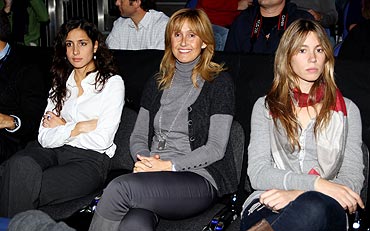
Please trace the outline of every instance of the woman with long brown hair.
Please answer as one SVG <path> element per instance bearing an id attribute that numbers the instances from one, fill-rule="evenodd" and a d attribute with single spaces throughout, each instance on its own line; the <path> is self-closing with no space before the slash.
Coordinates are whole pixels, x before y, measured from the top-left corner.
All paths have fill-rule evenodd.
<path id="1" fill-rule="evenodd" d="M 248 175 L 255 191 L 245 202 L 241 225 L 241 231 L 249 229 L 254 230 L 346 230 L 346 211 L 353 214 L 358 206 L 365 207 L 359 195 L 363 185 L 363 160 L 361 146 L 361 120 L 359 110 L 351 100 L 343 97 L 334 80 L 334 60 L 332 47 L 324 30 L 319 23 L 311 20 L 299 19 L 291 24 L 285 32 L 276 51 L 274 69 L 274 79 L 270 90 L 267 95 L 257 100 L 253 109 L 251 121 L 251 136 L 248 152 Z"/>

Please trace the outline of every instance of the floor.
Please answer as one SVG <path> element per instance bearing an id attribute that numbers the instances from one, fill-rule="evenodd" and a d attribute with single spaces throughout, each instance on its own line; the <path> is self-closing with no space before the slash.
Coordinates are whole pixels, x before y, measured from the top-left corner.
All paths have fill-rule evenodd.
<path id="1" fill-rule="evenodd" d="M 187 230 L 196 231 L 211 231 L 216 230 L 220 231 L 224 230 L 231 231 L 239 231 L 239 225 L 241 220 L 237 219 L 230 224 L 226 224 L 228 227 L 213 229 L 204 229 L 211 220 L 214 215 L 222 209 L 224 205 L 220 204 L 217 204 L 209 210 L 199 215 L 192 218 L 177 221 L 167 220 L 161 220 L 157 228 L 157 231 L 189 231 Z M 77 231 L 87 231 L 92 218 L 92 214 L 87 212 L 80 212 L 75 214 L 71 217 L 64 221 L 67 225 L 73 228 Z"/>
<path id="2" fill-rule="evenodd" d="M 64 221 L 67 225 L 75 229 L 77 230 L 75 231 L 87 231 L 89 227 L 93 214 L 91 213 L 86 213 L 80 212 L 82 213 L 77 213 L 71 217 Z"/>
<path id="3" fill-rule="evenodd" d="M 158 227 L 158 231 L 180 231 L 184 230 L 205 231 L 213 231 L 210 229 L 202 229 L 207 225 L 202 217 L 201 219 L 195 220 L 197 219 L 178 221 L 178 222 L 163 220 Z M 68 219 L 64 221 L 66 223 L 77 231 L 87 231 L 92 217 L 92 213 L 77 213 Z M 366 216 L 368 215 L 363 213 L 360 216 L 359 228 L 355 230 L 355 225 L 353 228 L 354 221 L 354 217 L 349 217 L 349 225 L 350 223 L 349 231 L 370 231 L 370 217 Z M 241 220 L 237 219 L 226 228 L 222 229 L 216 229 L 218 230 L 235 231 L 239 231 L 239 225 Z M 193 226 L 189 230 L 189 224 Z M 205 217 L 209 216 L 208 214 L 204 214 Z"/>

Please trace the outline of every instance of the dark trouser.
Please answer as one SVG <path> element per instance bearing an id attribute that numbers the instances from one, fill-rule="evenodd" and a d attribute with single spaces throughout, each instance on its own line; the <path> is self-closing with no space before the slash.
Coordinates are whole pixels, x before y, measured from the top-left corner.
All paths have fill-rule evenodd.
<path id="1" fill-rule="evenodd" d="M 134 173 L 121 176 L 113 180 L 106 188 L 99 202 L 89 230 L 103 230 L 107 231 L 118 230 L 138 230 L 142 231 L 149 230 L 155 230 L 157 222 L 157 216 L 169 219 L 182 219 L 196 214 L 208 208 L 214 200 L 216 196 L 216 191 L 212 185 L 204 178 L 192 172 L 148 172 L 144 173 Z"/>
<path id="2" fill-rule="evenodd" d="M 63 231 L 76 231 L 75 229 L 68 226 L 62 221 L 56 222 L 49 216 L 45 213 L 40 210 L 27 210 L 27 211 L 19 213 L 10 220 L 9 225 L 7 231 Z"/>
<path id="3" fill-rule="evenodd" d="M 19 150 L 21 149 L 21 146 L 18 141 L 16 141 L 0 133 L 0 164 L 2 163 Z"/>
<path id="4" fill-rule="evenodd" d="M 58 148 L 27 147 L 14 155 L 6 162 L 0 186 L 0 216 L 7 217 L 12 217 L 17 213 L 47 205 L 57 204 L 85 196 L 93 192 L 103 185 L 107 174 L 110 159 L 106 154 L 102 154 L 94 151 L 77 148 L 66 145 Z"/>
<path id="5" fill-rule="evenodd" d="M 291 230 L 308 231 L 346 231 L 346 216 L 345 211 L 335 199 L 321 193 L 313 191 L 309 191 L 302 194 L 280 211 L 276 213 L 265 207 L 261 209 L 257 209 L 248 215 L 248 209 L 259 200 L 257 199 L 250 204 L 243 213 L 241 223 L 241 231 L 245 231 L 256 223 L 264 218 L 267 220 L 275 231 L 287 231 Z"/>

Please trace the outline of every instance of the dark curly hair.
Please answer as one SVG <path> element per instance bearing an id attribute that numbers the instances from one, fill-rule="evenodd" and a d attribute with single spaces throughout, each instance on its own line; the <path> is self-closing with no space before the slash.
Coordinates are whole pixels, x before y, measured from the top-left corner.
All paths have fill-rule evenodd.
<path id="1" fill-rule="evenodd" d="M 85 31 L 88 36 L 92 41 L 93 45 L 97 40 L 98 46 L 94 60 L 95 67 L 96 69 L 90 72 L 98 71 L 95 81 L 95 89 L 100 91 L 103 89 L 106 82 L 110 77 L 118 73 L 117 68 L 115 64 L 113 55 L 106 45 L 104 35 L 97 29 L 96 25 L 83 18 L 72 18 L 63 24 L 59 30 L 54 42 L 54 54 L 51 68 L 52 82 L 52 86 L 49 97 L 55 105 L 55 110 L 58 116 L 59 115 L 68 94 L 66 86 L 66 82 L 73 68 L 66 57 L 66 38 L 69 32 L 74 29 L 79 28 Z"/>

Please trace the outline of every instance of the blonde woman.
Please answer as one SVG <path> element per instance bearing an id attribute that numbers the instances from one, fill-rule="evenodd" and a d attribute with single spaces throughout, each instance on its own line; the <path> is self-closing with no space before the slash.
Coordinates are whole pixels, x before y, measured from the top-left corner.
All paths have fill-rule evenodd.
<path id="1" fill-rule="evenodd" d="M 332 48 L 325 32 L 318 22 L 301 19 L 291 24 L 284 34 L 281 40 L 275 56 L 274 75 L 273 84 L 267 96 L 258 99 L 253 109 L 251 123 L 251 136 L 248 152 L 248 173 L 252 186 L 256 191 L 245 201 L 240 230 L 244 231 L 257 223 L 251 230 L 311 230 L 346 230 L 346 211 L 353 214 L 358 206 L 365 207 L 359 195 L 364 180 L 363 171 L 361 124 L 359 109 L 352 101 L 342 96 L 334 81 L 334 61 Z"/>
<path id="2" fill-rule="evenodd" d="M 154 230 L 160 216 L 169 219 L 180 219 L 192 216 L 206 209 L 214 200 L 217 196 L 229 193 L 236 189 L 237 182 L 232 181 L 236 174 L 233 159 L 228 157 L 228 152 L 225 153 L 234 112 L 234 92 L 232 78 L 223 71 L 222 66 L 211 61 L 214 51 L 214 40 L 210 21 L 202 10 L 181 9 L 172 15 L 166 28 L 165 41 L 165 52 L 160 67 L 159 75 L 149 81 L 143 93 L 140 110 L 130 142 L 131 154 L 135 161 L 133 173 L 121 176 L 115 179 L 107 186 L 98 205 L 89 230 Z M 225 182 L 231 183 L 226 186 Z"/>

